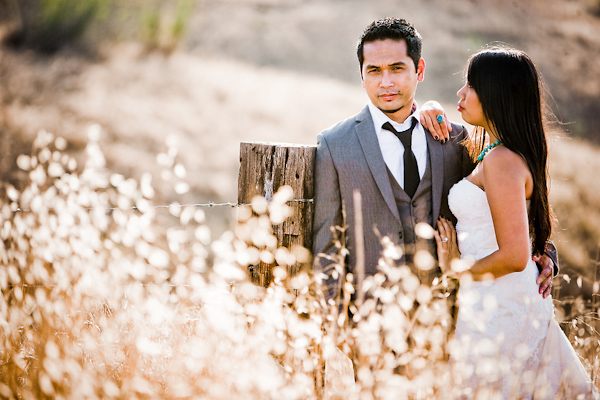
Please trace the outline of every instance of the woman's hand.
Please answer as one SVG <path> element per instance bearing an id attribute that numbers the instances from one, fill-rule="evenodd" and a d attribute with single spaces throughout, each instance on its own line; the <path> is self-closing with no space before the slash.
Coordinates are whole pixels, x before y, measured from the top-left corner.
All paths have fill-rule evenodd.
<path id="1" fill-rule="evenodd" d="M 451 222 L 442 217 L 438 221 L 438 230 L 433 232 L 436 240 L 439 264 L 443 274 L 448 276 L 457 278 L 459 274 L 457 271 L 453 271 L 451 267 L 452 260 L 460 258 L 460 254 L 457 243 L 456 231 Z"/>
<path id="2" fill-rule="evenodd" d="M 441 140 L 441 143 L 446 143 L 449 139 L 449 133 L 452 129 L 451 125 L 443 108 L 437 101 L 428 101 L 419 109 L 420 121 L 423 126 L 431 133 L 435 140 Z M 441 122 L 438 120 L 441 116 Z"/>

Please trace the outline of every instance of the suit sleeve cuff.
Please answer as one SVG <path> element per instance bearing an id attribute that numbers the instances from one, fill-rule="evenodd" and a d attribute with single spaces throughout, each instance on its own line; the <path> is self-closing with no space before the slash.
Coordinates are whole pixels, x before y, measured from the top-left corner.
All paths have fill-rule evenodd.
<path id="1" fill-rule="evenodd" d="M 549 240 L 549 241 L 546 242 L 545 251 L 544 251 L 547 256 L 552 260 L 554 269 L 553 274 L 554 278 L 558 275 L 559 271 L 559 266 L 557 250 L 553 242 Z"/>

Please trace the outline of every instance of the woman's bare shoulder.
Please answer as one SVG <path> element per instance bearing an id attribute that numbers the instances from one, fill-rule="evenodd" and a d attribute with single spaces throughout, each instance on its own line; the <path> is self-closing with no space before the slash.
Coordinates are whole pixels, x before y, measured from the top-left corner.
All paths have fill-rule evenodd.
<path id="1" fill-rule="evenodd" d="M 500 183 L 500 181 L 504 183 L 508 181 L 525 181 L 531 178 L 531 174 L 525 160 L 518 154 L 503 146 L 498 146 L 488 152 L 481 164 L 487 185 L 490 181 Z"/>

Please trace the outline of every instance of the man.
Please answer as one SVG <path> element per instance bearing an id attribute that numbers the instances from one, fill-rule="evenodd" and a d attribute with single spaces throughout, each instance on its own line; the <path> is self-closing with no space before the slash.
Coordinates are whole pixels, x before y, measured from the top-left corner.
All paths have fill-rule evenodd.
<path id="1" fill-rule="evenodd" d="M 315 170 L 315 202 L 313 250 L 315 257 L 315 269 L 327 277 L 327 298 L 333 298 L 339 293 L 342 275 L 333 271 L 331 259 L 339 250 L 334 227 L 342 227 L 348 252 L 345 269 L 355 274 L 357 265 L 363 265 L 366 276 L 378 273 L 378 262 L 383 249 L 380 238 L 386 237 L 404 249 L 400 263 L 412 264 L 414 254 L 420 249 L 434 249 L 429 241 L 416 237 L 415 228 L 421 222 L 434 226 L 439 216 L 455 220 L 448 207 L 447 196 L 450 188 L 473 170 L 474 164 L 462 142 L 468 133 L 463 126 L 452 124 L 450 137 L 440 136 L 446 133 L 432 123 L 446 124 L 444 118 L 425 117 L 424 122 L 435 132 L 433 137 L 419 121 L 419 115 L 414 98 L 417 86 L 424 78 L 425 62 L 421 57 L 422 38 L 412 25 L 403 19 L 387 18 L 374 22 L 366 28 L 360 39 L 357 51 L 362 83 L 371 102 L 359 113 L 337 124 L 319 134 Z M 540 292 L 546 296 L 550 293 L 553 262 L 545 254 L 539 262 L 543 270 L 538 281 Z M 429 284 L 441 273 L 437 267 L 429 272 L 413 268 L 423 283 Z M 355 191 L 361 194 L 362 203 L 359 210 L 363 226 L 358 227 L 355 220 L 357 208 L 354 196 Z"/>

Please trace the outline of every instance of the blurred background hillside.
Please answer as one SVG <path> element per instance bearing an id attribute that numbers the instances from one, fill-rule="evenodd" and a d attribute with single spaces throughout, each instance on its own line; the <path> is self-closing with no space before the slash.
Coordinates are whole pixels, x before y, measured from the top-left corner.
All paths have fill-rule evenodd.
<path id="1" fill-rule="evenodd" d="M 177 139 L 180 160 L 187 169 L 188 193 L 158 196 L 157 203 L 236 202 L 239 141 L 271 141 L 315 144 L 316 133 L 361 109 L 367 101 L 360 84 L 354 44 L 365 26 L 374 19 L 391 15 L 403 17 L 413 22 L 424 38 L 424 57 L 427 63 L 426 76 L 418 91 L 418 101 L 438 99 L 456 121 L 460 119 L 455 110 L 456 90 L 461 86 L 463 68 L 468 56 L 490 42 L 501 41 L 528 52 L 541 69 L 550 94 L 547 102 L 559 121 L 553 124 L 551 164 L 551 201 L 561 224 L 554 234 L 564 265 L 595 280 L 600 254 L 600 93 L 600 1 L 596 0 L 420 0 L 124 0 L 0 0 L 0 177 L 17 185 L 24 178 L 15 167 L 16 156 L 29 151 L 31 141 L 41 128 L 69 139 L 68 151 L 80 159 L 87 140 L 87 127 L 97 122 L 104 129 L 100 142 L 111 171 L 138 178 L 145 172 L 154 173 L 154 183 L 166 193 L 169 182 L 161 182 L 156 155 L 165 149 L 168 136 Z M 215 207 L 206 213 L 216 235 L 231 225 L 231 209 Z"/>

